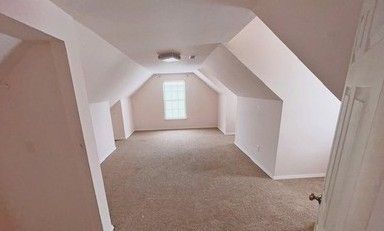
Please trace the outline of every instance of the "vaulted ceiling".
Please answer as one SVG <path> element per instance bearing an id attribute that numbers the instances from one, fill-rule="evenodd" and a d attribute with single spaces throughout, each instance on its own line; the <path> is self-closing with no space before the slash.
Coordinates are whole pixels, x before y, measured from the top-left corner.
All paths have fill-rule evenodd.
<path id="1" fill-rule="evenodd" d="M 120 0 L 109 1 L 101 0 L 51 0 L 78 21 L 92 30 L 127 56 L 153 73 L 169 73 L 192 72 L 200 68 L 203 62 L 219 44 L 226 43 L 245 27 L 256 15 L 272 30 L 323 83 L 330 91 L 340 99 L 343 90 L 356 29 L 362 0 L 292 0 L 288 1 L 274 0 Z M 164 63 L 157 59 L 158 52 L 174 50 L 181 52 L 182 58 L 181 62 L 173 63 Z M 195 55 L 196 59 L 189 59 L 189 55 Z"/>
<path id="2" fill-rule="evenodd" d="M 253 73 L 224 46 L 220 45 L 222 46 L 217 47 L 206 60 L 199 71 L 200 72 L 212 80 L 217 80 L 236 95 L 238 96 L 265 99 L 280 100 L 280 98 Z"/>
<path id="3" fill-rule="evenodd" d="M 256 14 L 284 43 L 323 83 L 332 93 L 340 99 L 343 91 L 353 45 L 354 43 L 356 30 L 359 19 L 362 0 L 291 0 L 287 1 L 281 0 L 257 0 L 254 10 Z"/>
<path id="4" fill-rule="evenodd" d="M 234 36 L 248 23 L 256 16 L 250 9 L 255 4 L 253 0 L 155 0 L 143 0 L 137 1 L 129 0 L 116 0 L 112 1 L 98 0 L 51 0 L 56 4 L 74 17 L 78 21 L 91 29 L 131 58 L 154 73 L 169 73 L 188 72 L 196 70 L 209 54 L 216 48 L 218 44 L 227 42 Z M 163 63 L 157 59 L 157 52 L 175 50 L 181 52 L 182 61 L 175 63 Z M 196 59 L 188 59 L 192 55 L 196 55 Z"/>

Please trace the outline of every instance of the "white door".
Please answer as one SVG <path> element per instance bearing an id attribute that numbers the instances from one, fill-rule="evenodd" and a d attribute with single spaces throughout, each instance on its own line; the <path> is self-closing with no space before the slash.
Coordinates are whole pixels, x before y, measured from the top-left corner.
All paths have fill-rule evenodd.
<path id="1" fill-rule="evenodd" d="M 383 202 L 384 196 L 384 93 L 383 89 L 384 71 L 384 0 L 365 0 L 363 7 L 348 75 L 341 109 L 325 184 L 324 194 L 320 208 L 316 231 L 384 231 L 384 206 Z"/>

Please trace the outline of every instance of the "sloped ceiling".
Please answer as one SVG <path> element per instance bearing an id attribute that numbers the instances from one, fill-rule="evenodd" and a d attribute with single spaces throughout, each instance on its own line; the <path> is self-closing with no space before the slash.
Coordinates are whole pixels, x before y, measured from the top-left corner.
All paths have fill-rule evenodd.
<path id="1" fill-rule="evenodd" d="M 362 3 L 362 0 L 291 0 L 287 1 L 277 0 L 257 0 L 254 12 L 295 54 L 323 83 L 336 96 L 340 99 L 343 91 L 356 31 Z"/>
<path id="2" fill-rule="evenodd" d="M 199 70 L 195 70 L 193 73 L 199 78 L 203 81 L 210 87 L 219 94 L 224 93 L 224 86 L 218 82 L 218 80 L 210 78 L 204 74 L 200 71 Z"/>
<path id="3" fill-rule="evenodd" d="M 81 23 L 88 27 L 137 63 L 143 66 L 153 73 L 171 73 L 192 72 L 200 68 L 206 57 L 221 43 L 226 43 L 232 38 L 249 22 L 257 15 L 295 54 L 324 84 L 335 95 L 340 99 L 343 90 L 350 57 L 355 35 L 362 0 L 292 0 L 288 1 L 274 0 L 145 0 L 138 1 L 124 0 L 106 1 L 102 0 L 51 0 Z M 177 50 L 182 53 L 182 61 L 177 63 L 162 63 L 157 60 L 157 51 Z M 196 55 L 196 60 L 187 59 L 191 55 Z"/>
<path id="4" fill-rule="evenodd" d="M 88 27 L 131 58 L 154 73 L 166 73 L 191 72 L 199 66 L 217 45 L 228 41 L 235 35 L 249 22 L 255 17 L 254 13 L 249 9 L 254 1 L 248 0 L 170 0 L 116 0 L 112 1 L 98 0 L 51 0 L 81 23 Z M 170 50 L 181 51 L 183 61 L 176 63 L 162 63 L 157 58 L 157 53 Z M 196 54 L 196 58 L 192 60 L 187 57 Z"/>
<path id="5" fill-rule="evenodd" d="M 203 64 L 199 70 L 203 75 L 207 77 L 216 79 L 237 96 L 259 98 L 263 99 L 267 99 L 280 100 L 280 98 L 270 89 L 254 74 L 242 63 L 225 47 L 221 45 L 215 49 Z"/>
<path id="6" fill-rule="evenodd" d="M 87 90 L 89 101 L 93 103 L 109 100 L 112 104 L 122 97 L 129 96 L 135 91 L 147 80 L 151 77 L 152 73 L 140 65 L 136 63 L 116 48 L 101 38 L 92 31 L 80 24 L 77 24 L 77 34 L 79 42 L 79 54 L 81 59 L 83 71 L 85 76 Z"/>

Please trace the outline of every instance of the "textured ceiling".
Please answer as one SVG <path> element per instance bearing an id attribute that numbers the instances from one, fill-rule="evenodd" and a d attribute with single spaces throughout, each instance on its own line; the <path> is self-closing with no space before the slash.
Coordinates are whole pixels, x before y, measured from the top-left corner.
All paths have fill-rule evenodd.
<path id="1" fill-rule="evenodd" d="M 154 73 L 164 73 L 187 72 L 196 70 L 199 66 L 218 44 L 227 42 L 234 36 L 249 22 L 256 16 L 251 10 L 254 6 L 255 0 L 139 0 L 116 0 L 112 1 L 98 0 L 51 0 L 56 4 L 80 22 L 91 29 L 131 58 Z M 171 50 L 181 51 L 182 61 L 177 63 L 163 63 L 157 60 L 157 53 Z M 197 55 L 194 60 L 187 59 L 191 55 Z"/>

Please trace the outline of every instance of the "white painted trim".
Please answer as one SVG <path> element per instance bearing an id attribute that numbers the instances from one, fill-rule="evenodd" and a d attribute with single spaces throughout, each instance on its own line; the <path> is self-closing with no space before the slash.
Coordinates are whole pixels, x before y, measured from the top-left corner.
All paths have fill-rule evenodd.
<path id="1" fill-rule="evenodd" d="M 262 165 L 259 161 L 255 159 L 246 151 L 245 147 L 244 147 L 237 142 L 235 140 L 234 144 L 245 154 L 261 169 L 271 178 L 274 179 L 274 175 L 270 172 L 267 169 L 267 168 Z"/>
<path id="2" fill-rule="evenodd" d="M 225 135 L 225 131 L 224 133 L 225 129 L 222 129 L 219 125 L 217 128 Z"/>
<path id="3" fill-rule="evenodd" d="M 112 224 L 107 225 L 110 227 L 105 228 L 107 229 L 103 231 L 114 231 L 114 227 L 115 228 Z"/>
<path id="4" fill-rule="evenodd" d="M 273 177 L 274 180 L 292 179 L 311 178 L 316 178 L 325 177 L 325 173 L 318 173 L 316 174 L 307 174 L 291 175 L 282 175 Z"/>
<path id="5" fill-rule="evenodd" d="M 133 128 L 130 133 L 125 137 L 125 139 L 129 138 L 135 131 Z"/>
<path id="6" fill-rule="evenodd" d="M 123 138 L 117 139 L 115 139 L 115 143 L 117 141 L 120 141 L 128 139 L 135 131 L 136 130 L 131 130 L 131 131 L 128 135 Z"/>
<path id="7" fill-rule="evenodd" d="M 191 126 L 193 127 L 188 127 L 172 128 L 164 128 L 148 129 L 136 129 L 133 131 L 156 131 L 175 130 L 179 130 L 196 129 L 217 129 L 217 127 L 215 126 L 197 126 L 195 127 Z"/>
<path id="8" fill-rule="evenodd" d="M 225 135 L 235 135 L 235 132 L 228 132 L 222 131 L 225 129 L 223 129 L 218 126 L 217 128 Z"/>
<path id="9" fill-rule="evenodd" d="M 112 148 L 111 146 L 108 150 L 106 150 L 102 153 L 109 153 L 103 158 L 105 159 L 100 159 L 99 162 L 100 164 L 104 162 L 117 148 L 115 144 L 115 142 Z"/>
<path id="10" fill-rule="evenodd" d="M 246 150 L 246 148 L 241 145 L 237 142 L 235 140 L 234 144 L 245 154 L 259 167 L 270 177 L 274 180 L 294 179 L 311 178 L 316 178 L 325 177 L 325 173 L 309 174 L 290 175 L 285 175 L 275 176 L 270 172 L 268 171 L 266 167 L 265 167 L 257 160 L 252 157 Z"/>

